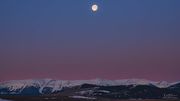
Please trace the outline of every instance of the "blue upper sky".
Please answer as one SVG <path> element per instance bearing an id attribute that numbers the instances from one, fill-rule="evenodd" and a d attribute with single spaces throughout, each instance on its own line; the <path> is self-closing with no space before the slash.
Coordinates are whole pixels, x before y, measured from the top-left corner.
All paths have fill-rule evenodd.
<path id="1" fill-rule="evenodd" d="M 180 63 L 178 60 L 180 60 L 180 0 L 0 0 L 0 70 L 0 80 L 32 78 L 42 78 L 46 77 L 64 79 L 86 79 L 99 77 L 111 79 L 132 78 L 144 78 L 158 80 L 170 80 L 170 81 L 179 79 Z M 93 4 L 97 4 L 99 8 L 97 12 L 92 12 L 91 7 Z M 8 70 L 14 70 L 13 74 Z M 7 78 L 5 74 L 11 74 Z M 156 71 L 160 72 L 152 75 Z"/>

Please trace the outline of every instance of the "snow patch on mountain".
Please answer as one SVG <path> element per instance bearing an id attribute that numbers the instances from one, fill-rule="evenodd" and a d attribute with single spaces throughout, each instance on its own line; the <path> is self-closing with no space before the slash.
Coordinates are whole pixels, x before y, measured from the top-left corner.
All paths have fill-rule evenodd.
<path id="1" fill-rule="evenodd" d="M 70 98 L 81 99 L 89 99 L 93 100 L 97 98 L 90 97 L 80 96 L 70 96 Z"/>
<path id="2" fill-rule="evenodd" d="M 106 93 L 110 93 L 110 91 L 104 90 L 98 90 L 98 92 Z"/>

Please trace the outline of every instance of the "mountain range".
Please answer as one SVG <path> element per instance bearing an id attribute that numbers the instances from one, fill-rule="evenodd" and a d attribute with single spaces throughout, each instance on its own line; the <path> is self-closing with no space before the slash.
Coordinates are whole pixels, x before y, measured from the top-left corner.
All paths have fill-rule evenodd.
<path id="1" fill-rule="evenodd" d="M 0 96 L 6 96 L 10 95 L 17 96 L 35 96 L 50 95 L 57 96 L 62 95 L 71 97 L 94 98 L 101 97 L 105 98 L 122 99 L 140 99 L 138 98 L 145 99 L 179 99 L 180 97 L 180 81 L 171 83 L 165 81 L 157 82 L 148 80 L 140 79 L 133 79 L 113 80 L 94 79 L 92 80 L 60 80 L 46 79 L 36 80 L 30 79 L 28 80 L 14 80 L 10 81 L 0 82 Z"/>

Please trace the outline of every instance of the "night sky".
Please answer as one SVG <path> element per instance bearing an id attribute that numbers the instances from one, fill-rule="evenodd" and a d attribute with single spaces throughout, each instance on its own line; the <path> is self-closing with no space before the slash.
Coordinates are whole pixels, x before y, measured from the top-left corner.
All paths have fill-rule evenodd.
<path id="1" fill-rule="evenodd" d="M 127 79 L 136 78 L 153 80 L 157 81 L 161 80 L 172 81 L 180 80 L 180 0 L 0 0 L 0 81 L 26 79 L 36 79 L 47 78 L 68 80 L 101 78 L 106 79 Z M 94 4 L 98 4 L 99 8 L 97 12 L 93 12 L 90 7 Z"/>

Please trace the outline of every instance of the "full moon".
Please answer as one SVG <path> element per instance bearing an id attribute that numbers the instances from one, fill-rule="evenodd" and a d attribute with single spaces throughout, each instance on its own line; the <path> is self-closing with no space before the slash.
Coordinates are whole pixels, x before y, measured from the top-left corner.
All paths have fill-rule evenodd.
<path id="1" fill-rule="evenodd" d="M 92 11 L 95 12 L 98 10 L 98 5 L 94 4 L 93 6 L 92 4 Z"/>

